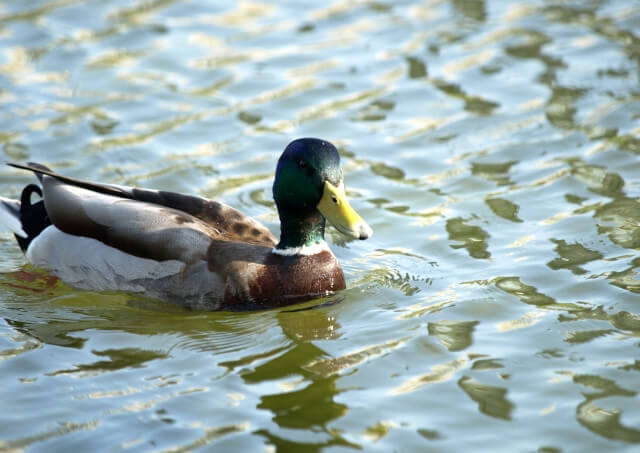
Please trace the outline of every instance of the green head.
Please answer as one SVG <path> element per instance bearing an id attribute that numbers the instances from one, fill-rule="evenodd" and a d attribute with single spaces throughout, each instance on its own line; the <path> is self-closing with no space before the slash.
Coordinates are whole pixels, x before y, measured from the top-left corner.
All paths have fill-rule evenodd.
<path id="1" fill-rule="evenodd" d="M 345 195 L 339 155 L 335 147 L 329 142 L 313 138 L 303 138 L 292 141 L 285 149 L 278 162 L 273 189 L 273 194 L 281 221 L 281 238 L 277 248 L 281 249 L 293 247 L 309 246 L 324 241 L 325 218 L 346 236 L 359 239 L 366 239 L 371 236 L 372 230 L 350 206 Z"/>

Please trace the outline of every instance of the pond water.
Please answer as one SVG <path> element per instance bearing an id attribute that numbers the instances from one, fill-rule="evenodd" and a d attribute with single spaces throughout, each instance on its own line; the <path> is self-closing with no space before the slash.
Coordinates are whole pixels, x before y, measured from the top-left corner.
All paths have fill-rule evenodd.
<path id="1" fill-rule="evenodd" d="M 314 136 L 333 141 L 341 151 L 348 195 L 376 232 L 369 241 L 348 242 L 332 229 L 328 238 L 349 282 L 334 304 L 303 311 L 324 301 L 255 313 L 197 313 L 128 294 L 101 294 L 74 290 L 30 268 L 7 230 L 0 232 L 0 451 L 248 451 L 255 452 L 442 451 L 638 451 L 640 447 L 640 66 L 640 3 L 634 0 L 535 1 L 465 0 L 304 2 L 295 0 L 222 2 L 162 0 L 92 2 L 85 0 L 13 0 L 0 3 L 0 136 L 2 161 L 39 161 L 65 174 L 93 180 L 184 192 L 214 198 L 241 209 L 280 233 L 270 189 L 276 160 L 286 144 L 295 137 Z M 16 197 L 33 176 L 5 166 L 0 169 L 0 195 Z"/>

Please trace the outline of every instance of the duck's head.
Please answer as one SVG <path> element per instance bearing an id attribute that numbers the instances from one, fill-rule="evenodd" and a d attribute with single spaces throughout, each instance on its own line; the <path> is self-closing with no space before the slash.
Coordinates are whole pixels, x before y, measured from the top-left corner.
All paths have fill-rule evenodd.
<path id="1" fill-rule="evenodd" d="M 365 240 L 374 233 L 370 227 L 350 205 L 346 197 L 339 155 L 335 146 L 324 140 L 313 138 L 302 138 L 293 141 L 286 148 L 278 161 L 273 189 L 273 194 L 280 216 L 282 233 L 280 247 L 302 246 L 323 240 L 325 219 L 343 234 L 350 238 Z M 293 229 L 301 229 L 302 237 L 295 239 Z"/>

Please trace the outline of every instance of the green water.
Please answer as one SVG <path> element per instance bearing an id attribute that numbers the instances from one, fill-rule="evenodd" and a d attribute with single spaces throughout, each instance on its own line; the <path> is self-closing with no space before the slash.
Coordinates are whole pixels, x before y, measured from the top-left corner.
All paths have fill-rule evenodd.
<path id="1" fill-rule="evenodd" d="M 347 242 L 333 229 L 328 237 L 349 282 L 341 303 L 305 311 L 275 310 L 251 313 L 198 313 L 124 294 L 99 294 L 76 291 L 30 269 L 8 231 L 0 234 L 0 451 L 240 451 L 255 452 L 442 451 L 531 452 L 638 451 L 640 447 L 640 36 L 640 4 L 635 0 L 536 1 L 462 0 L 318 2 L 224 2 L 159 0 L 92 2 L 87 0 L 11 1 L 0 3 L 0 161 L 39 161 L 73 177 L 198 194 L 231 204 L 279 231 L 270 189 L 277 156 L 292 138 L 315 135 L 336 143 L 342 153 L 348 195 L 376 233 L 369 241 Z M 0 195 L 16 197 L 32 176 L 7 167 L 0 168 Z"/>

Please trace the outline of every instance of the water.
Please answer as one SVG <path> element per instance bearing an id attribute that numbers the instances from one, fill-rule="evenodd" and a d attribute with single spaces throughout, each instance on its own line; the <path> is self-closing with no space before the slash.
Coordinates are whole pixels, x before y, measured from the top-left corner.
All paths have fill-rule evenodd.
<path id="1" fill-rule="evenodd" d="M 4 161 L 40 161 L 70 176 L 198 194 L 230 203 L 279 232 L 270 189 L 276 158 L 293 137 L 318 136 L 336 143 L 342 153 L 348 195 L 376 232 L 370 241 L 345 242 L 333 229 L 329 238 L 349 280 L 341 303 L 305 311 L 278 310 L 250 313 L 198 313 L 124 294 L 99 294 L 76 291 L 30 269 L 7 231 L 0 232 L 0 451 L 306 451 L 637 451 L 640 447 L 640 258 L 640 81 L 640 4 L 636 1 L 367 1 L 321 4 L 293 1 L 240 3 L 166 0 L 91 2 L 85 0 L 15 1 L 0 4 L 0 138 Z M 0 194 L 16 197 L 31 175 L 7 167 L 0 169 Z"/>

